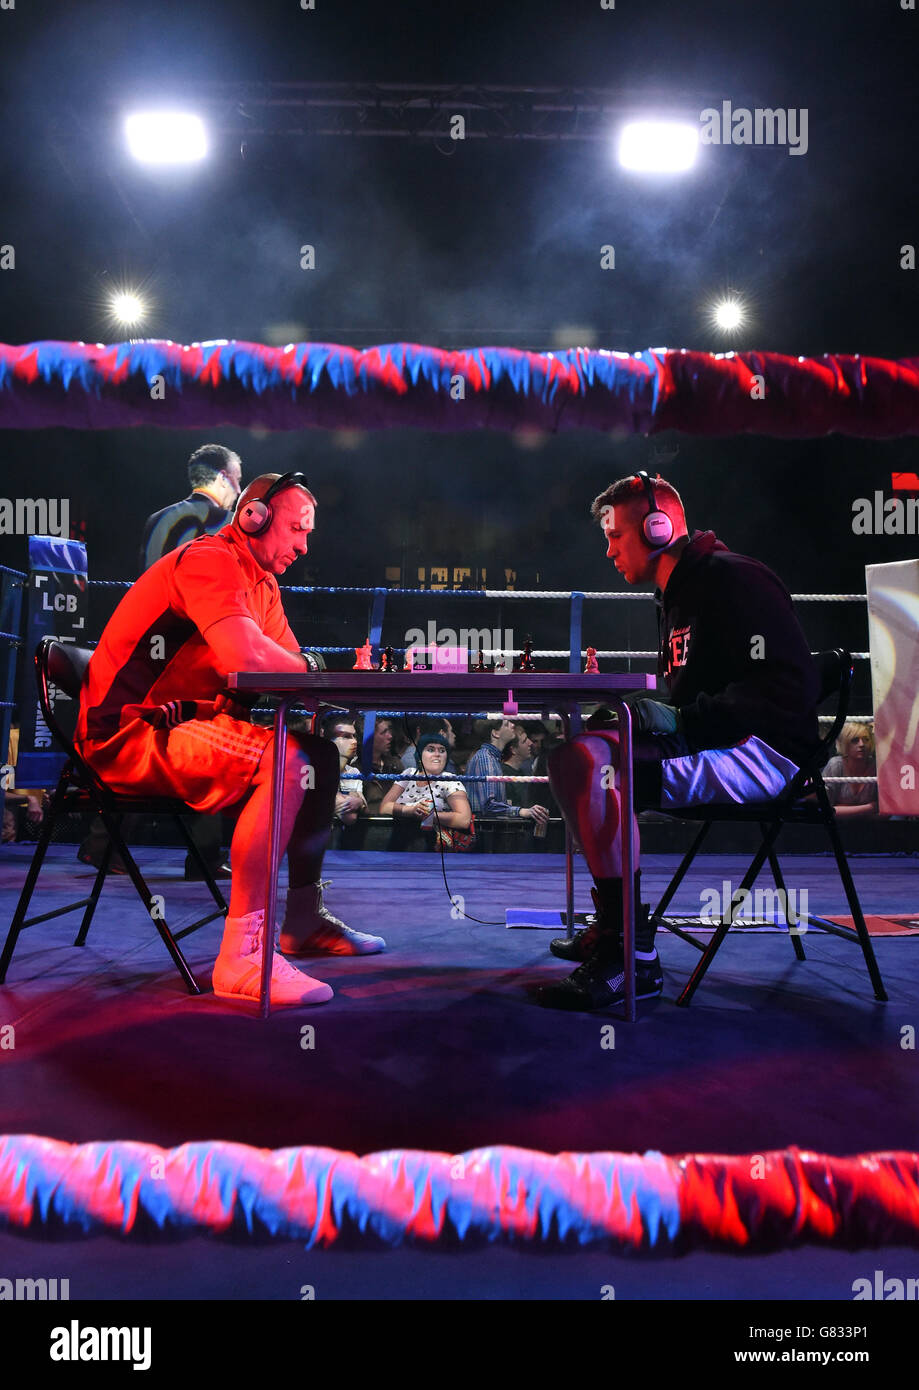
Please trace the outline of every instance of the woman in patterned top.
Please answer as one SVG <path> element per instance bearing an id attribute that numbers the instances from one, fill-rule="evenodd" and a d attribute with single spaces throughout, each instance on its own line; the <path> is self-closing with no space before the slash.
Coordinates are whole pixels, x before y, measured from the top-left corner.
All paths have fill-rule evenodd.
<path id="1" fill-rule="evenodd" d="M 420 737 L 416 745 L 423 770 L 413 769 L 406 771 L 405 778 L 393 783 L 380 805 L 379 814 L 419 825 L 432 816 L 435 808 L 440 826 L 446 829 L 467 830 L 473 816 L 466 791 L 459 781 L 443 777 L 448 755 L 444 734 L 430 733 Z"/>

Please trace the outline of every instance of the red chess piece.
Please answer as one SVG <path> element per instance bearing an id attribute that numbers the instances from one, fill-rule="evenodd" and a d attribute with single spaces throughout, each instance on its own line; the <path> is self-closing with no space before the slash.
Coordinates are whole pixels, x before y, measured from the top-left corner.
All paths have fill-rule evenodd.
<path id="1" fill-rule="evenodd" d="M 357 670 L 368 670 L 372 669 L 372 651 L 370 642 L 368 637 L 363 647 L 355 649 L 356 661 L 352 669 Z"/>

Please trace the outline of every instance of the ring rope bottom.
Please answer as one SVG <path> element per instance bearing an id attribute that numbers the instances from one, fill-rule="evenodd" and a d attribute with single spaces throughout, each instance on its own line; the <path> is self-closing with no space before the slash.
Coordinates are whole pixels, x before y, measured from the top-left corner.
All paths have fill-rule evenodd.
<path id="1" fill-rule="evenodd" d="M 919 1153 L 893 1152 L 834 1157 L 793 1148 L 744 1156 L 635 1154 L 609 1152 L 548 1154 L 509 1146 L 491 1146 L 456 1155 L 418 1150 L 394 1150 L 362 1156 L 319 1146 L 266 1150 L 223 1141 L 190 1143 L 171 1149 L 127 1141 L 73 1144 L 33 1135 L 0 1136 L 0 1228 L 53 1235 L 110 1232 L 128 1236 L 203 1234 L 299 1240 L 316 1249 L 341 1244 L 392 1247 L 407 1244 L 445 1248 L 492 1243 L 669 1254 L 697 1249 L 763 1251 L 807 1243 L 828 1243 L 852 1249 L 890 1244 L 919 1246 Z"/>

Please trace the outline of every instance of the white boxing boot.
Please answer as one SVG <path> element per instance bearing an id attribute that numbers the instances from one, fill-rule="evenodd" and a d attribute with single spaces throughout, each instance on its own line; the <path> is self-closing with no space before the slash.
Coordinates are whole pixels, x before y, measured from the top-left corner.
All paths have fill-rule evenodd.
<path id="1" fill-rule="evenodd" d="M 224 934 L 212 977 L 214 992 L 219 998 L 260 1000 L 264 911 L 257 911 L 242 917 L 226 919 Z M 276 953 L 272 961 L 270 1000 L 272 1006 L 298 1006 L 323 1003 L 334 997 L 330 986 L 299 971 Z"/>
<path id="2" fill-rule="evenodd" d="M 323 905 L 322 890 L 326 883 L 319 883 L 288 889 L 286 909 L 280 936 L 280 951 L 293 956 L 320 954 L 345 955 L 365 955 L 384 951 L 386 942 L 383 938 L 356 931 L 331 914 Z"/>

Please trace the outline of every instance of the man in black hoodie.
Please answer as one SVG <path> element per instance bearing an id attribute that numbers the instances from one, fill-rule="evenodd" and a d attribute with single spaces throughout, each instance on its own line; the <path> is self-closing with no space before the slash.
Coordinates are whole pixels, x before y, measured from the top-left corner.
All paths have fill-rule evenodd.
<path id="1" fill-rule="evenodd" d="M 763 563 L 730 551 L 711 531 L 688 533 L 682 501 L 671 484 L 643 473 L 616 482 L 592 502 L 591 515 L 600 522 L 608 543 L 607 554 L 628 584 L 656 583 L 659 627 L 659 675 L 666 681 L 668 701 L 649 698 L 644 691 L 628 700 L 633 716 L 635 806 L 678 809 L 693 804 L 767 801 L 779 794 L 817 741 L 817 674 L 808 646 L 783 583 Z M 554 751 L 549 761 L 550 784 L 595 879 L 595 924 L 572 940 L 557 938 L 549 948 L 560 958 L 583 962 L 569 977 L 540 991 L 540 1002 L 553 1008 L 598 1009 L 623 1000 L 621 815 L 618 787 L 618 734 L 608 711 L 597 711 L 582 734 Z M 636 995 L 641 999 L 661 994 L 662 976 L 646 905 L 636 906 Z M 639 877 L 636 873 L 634 902 L 640 904 Z"/>

